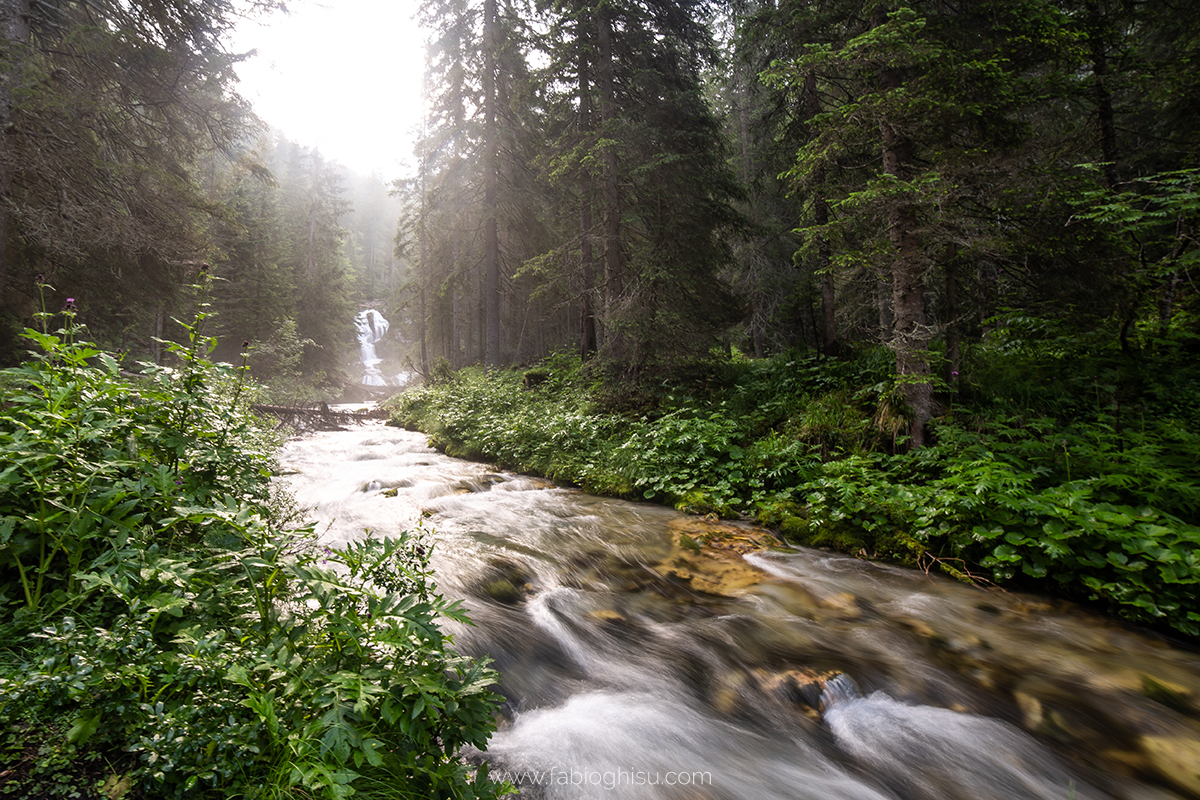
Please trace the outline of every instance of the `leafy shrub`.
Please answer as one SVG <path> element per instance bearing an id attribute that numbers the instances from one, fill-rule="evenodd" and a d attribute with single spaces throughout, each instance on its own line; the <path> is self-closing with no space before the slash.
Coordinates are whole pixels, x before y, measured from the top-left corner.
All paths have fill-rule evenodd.
<path id="1" fill-rule="evenodd" d="M 0 419 L 0 595 L 6 621 L 0 631 L 0 751 L 10 772 L 0 793 L 76 797 L 103 781 L 110 797 L 134 790 L 144 796 L 347 797 L 366 788 L 403 796 L 470 798 L 498 796 L 505 789 L 456 757 L 462 745 L 484 746 L 493 726 L 495 675 L 486 665 L 459 657 L 438 627 L 439 619 L 465 620 L 460 609 L 438 595 L 431 581 L 429 538 L 419 531 L 330 551 L 315 547 L 311 529 L 281 530 L 270 493 L 273 442 L 246 412 L 244 370 L 207 361 L 213 340 L 203 335 L 205 285 L 200 285 L 201 305 L 184 346 L 171 346 L 178 368 L 143 365 L 142 379 L 125 380 L 115 359 L 82 340 L 69 307 L 61 327 L 50 331 L 51 313 L 39 314 L 44 329 L 26 333 L 42 352 L 0 378 L 10 388 Z"/>
<path id="2" fill-rule="evenodd" d="M 286 795 L 295 787 L 326 797 L 349 797 L 362 785 L 385 782 L 413 797 L 494 797 L 501 788 L 456 758 L 457 749 L 467 744 L 482 748 L 493 729 L 495 672 L 455 654 L 436 625 L 440 617 L 464 621 L 461 611 L 432 591 L 427 538 L 407 532 L 394 540 L 366 540 L 336 551 L 293 553 L 299 539 L 272 534 L 263 522 L 241 509 L 225 520 L 243 538 L 244 550 L 209 549 L 202 558 L 175 559 L 146 543 L 144 559 L 129 558 L 82 578 L 113 611 L 102 628 L 66 616 L 33 635 L 43 643 L 22 670 L 0 682 L 4 698 L 0 718 L 19 721 L 22 707 L 50 708 L 71 718 L 70 745 L 128 754 L 121 768 L 145 791 L 165 797 Z"/>

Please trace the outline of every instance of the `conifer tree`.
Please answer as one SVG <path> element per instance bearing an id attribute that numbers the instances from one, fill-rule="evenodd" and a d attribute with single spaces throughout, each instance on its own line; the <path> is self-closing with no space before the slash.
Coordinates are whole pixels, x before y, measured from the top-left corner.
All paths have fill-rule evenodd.
<path id="1" fill-rule="evenodd" d="M 735 318 L 733 297 L 720 272 L 731 261 L 727 233 L 742 221 L 731 205 L 741 192 L 726 162 L 726 143 L 703 93 L 702 68 L 716 57 L 704 4 L 687 2 L 564 4 L 550 8 L 552 36 L 546 45 L 554 71 L 569 70 L 573 79 L 546 80 L 562 99 L 551 107 L 570 118 L 551 127 L 562 132 L 549 159 L 549 172 L 558 183 L 573 183 L 583 292 L 590 295 L 592 244 L 601 252 L 596 259 L 602 265 L 601 351 L 610 367 L 627 374 L 666 364 L 678 356 L 705 351 Z"/>
<path id="2" fill-rule="evenodd" d="M 240 13 L 275 4 L 266 2 L 229 3 L 224 0 L 174 0 L 146 5 L 104 0 L 89 3 L 4 1 L 0 10 L 0 196 L 0 294 L 17 302 L 36 271 L 54 276 L 55 283 L 107 298 L 91 305 L 87 314 L 115 333 L 169 304 L 178 286 L 197 270 L 204 256 L 203 225 L 216 209 L 206 202 L 192 173 L 198 157 L 232 150 L 254 122 L 245 103 L 232 90 L 234 56 L 226 51 L 222 40 Z"/>
<path id="3" fill-rule="evenodd" d="M 1066 31 L 1065 19 L 1055 5 L 997 1 L 955 10 L 936 3 L 901 6 L 862 3 L 856 13 L 834 17 L 813 14 L 812 40 L 799 55 L 767 76 L 779 86 L 813 86 L 831 99 L 827 111 L 808 115 L 811 123 L 790 176 L 814 194 L 835 190 L 835 217 L 823 223 L 809 222 L 804 228 L 810 240 L 840 239 L 841 251 L 834 258 L 843 265 L 883 260 L 891 287 L 890 308 L 893 328 L 889 343 L 895 355 L 898 387 L 909 410 L 911 444 L 924 444 L 925 425 L 935 412 L 933 366 L 929 349 L 939 329 L 927 302 L 936 269 L 951 258 L 998 256 L 995 222 L 980 217 L 979 210 L 1002 204 L 989 182 L 1019 167 L 1005 157 L 1028 142 L 1029 127 L 1021 116 L 1040 95 L 1033 89 L 1038 70 L 1065 47 L 1055 31 Z M 867 169 L 841 174 L 838 187 L 830 187 L 827 169 L 850 153 L 876 153 Z"/>

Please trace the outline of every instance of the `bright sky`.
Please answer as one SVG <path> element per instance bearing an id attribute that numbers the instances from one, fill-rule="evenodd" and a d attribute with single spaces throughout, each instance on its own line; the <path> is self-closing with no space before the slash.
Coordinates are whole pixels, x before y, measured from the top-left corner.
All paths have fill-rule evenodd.
<path id="1" fill-rule="evenodd" d="M 238 66 L 239 92 L 252 103 L 258 115 L 294 142 L 319 148 L 324 156 L 364 174 L 378 170 L 386 181 L 405 173 L 404 162 L 411 162 L 412 146 L 420 121 L 424 36 L 413 19 L 418 0 L 292 0 L 288 12 L 241 25 L 232 44 L 237 51 L 256 49 L 259 53 Z"/>

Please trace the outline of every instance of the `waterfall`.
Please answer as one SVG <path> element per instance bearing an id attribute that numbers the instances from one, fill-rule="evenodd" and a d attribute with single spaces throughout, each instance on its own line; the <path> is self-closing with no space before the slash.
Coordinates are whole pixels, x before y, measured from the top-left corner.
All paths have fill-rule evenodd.
<path id="1" fill-rule="evenodd" d="M 372 386 L 386 386 L 387 382 L 378 366 L 382 359 L 378 358 L 375 351 L 375 344 L 383 339 L 388 330 L 389 322 L 374 308 L 357 313 L 354 319 L 356 333 L 360 348 L 360 358 L 364 371 L 362 384 Z"/>

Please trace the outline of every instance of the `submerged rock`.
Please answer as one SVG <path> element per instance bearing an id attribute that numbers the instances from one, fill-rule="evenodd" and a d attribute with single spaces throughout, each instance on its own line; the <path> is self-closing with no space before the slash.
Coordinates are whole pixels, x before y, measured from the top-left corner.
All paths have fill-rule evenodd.
<path id="1" fill-rule="evenodd" d="M 759 551 L 778 543 L 770 532 L 733 523 L 717 522 L 703 518 L 688 517 L 671 520 L 667 525 L 671 536 L 671 553 L 652 567 L 656 572 L 673 581 L 685 584 L 692 590 L 706 594 L 733 597 L 769 578 L 768 574 L 745 561 L 743 557 L 746 553 Z"/>
<path id="2" fill-rule="evenodd" d="M 477 583 L 478 593 L 505 605 L 515 605 L 523 601 L 533 593 L 534 587 L 531 576 L 519 565 L 512 562 L 495 559 L 490 562 Z"/>
<path id="3" fill-rule="evenodd" d="M 1165 735 L 1151 735 L 1142 737 L 1141 744 L 1143 751 L 1156 771 L 1176 786 L 1200 797 L 1200 738 Z"/>

